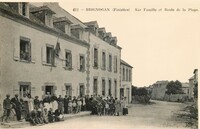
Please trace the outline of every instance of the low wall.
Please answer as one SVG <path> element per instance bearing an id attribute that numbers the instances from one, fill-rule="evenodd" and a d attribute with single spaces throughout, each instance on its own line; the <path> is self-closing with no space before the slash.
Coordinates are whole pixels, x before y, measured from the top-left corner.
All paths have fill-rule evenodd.
<path id="1" fill-rule="evenodd" d="M 164 101 L 179 102 L 183 102 L 188 100 L 188 95 L 184 94 L 170 94 L 172 95 L 165 94 L 164 99 Z"/>

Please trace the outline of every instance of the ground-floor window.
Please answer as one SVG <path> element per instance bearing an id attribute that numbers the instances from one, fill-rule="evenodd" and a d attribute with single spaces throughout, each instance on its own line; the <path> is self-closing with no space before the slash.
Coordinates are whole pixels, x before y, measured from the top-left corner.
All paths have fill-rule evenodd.
<path id="1" fill-rule="evenodd" d="M 19 90 L 20 89 L 19 91 L 20 97 L 23 97 L 24 94 L 31 94 L 31 88 L 29 84 L 20 84 Z"/>
<path id="2" fill-rule="evenodd" d="M 105 96 L 105 79 L 102 79 L 102 95 Z"/>
<path id="3" fill-rule="evenodd" d="M 124 88 L 120 88 L 120 98 L 121 100 L 123 96 L 124 98 Z"/>
<path id="4" fill-rule="evenodd" d="M 117 98 L 117 81 L 115 79 L 114 83 L 115 89 L 115 98 Z"/>
<path id="5" fill-rule="evenodd" d="M 79 96 L 82 97 L 85 95 L 85 89 L 83 84 L 80 84 Z"/>
<path id="6" fill-rule="evenodd" d="M 111 84 L 112 86 L 111 81 L 110 79 L 109 82 L 108 95 L 111 96 L 112 95 L 111 92 Z"/>
<path id="7" fill-rule="evenodd" d="M 66 95 L 68 96 L 72 96 L 72 86 L 71 85 L 67 85 L 65 86 L 66 90 Z"/>
<path id="8" fill-rule="evenodd" d="M 54 93 L 54 86 L 45 86 L 45 94 L 48 95 L 53 95 Z"/>
<path id="9" fill-rule="evenodd" d="M 93 83 L 93 94 L 96 95 L 98 94 L 98 82 L 97 78 L 94 78 Z"/>
<path id="10" fill-rule="evenodd" d="M 126 92 L 127 97 L 126 95 L 127 99 L 128 103 L 130 100 L 130 89 L 128 87 L 126 90 L 127 94 Z"/>

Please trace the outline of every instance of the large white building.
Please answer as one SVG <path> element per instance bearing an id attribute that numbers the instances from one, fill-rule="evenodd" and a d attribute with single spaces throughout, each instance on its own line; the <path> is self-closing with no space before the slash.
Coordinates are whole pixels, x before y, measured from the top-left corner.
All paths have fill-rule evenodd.
<path id="1" fill-rule="evenodd" d="M 47 93 L 59 95 L 78 96 L 98 94 L 105 96 L 111 95 L 118 98 L 120 97 L 120 88 L 122 87 L 120 75 L 121 69 L 120 70 L 121 48 L 117 44 L 117 38 L 112 36 L 111 32 L 106 32 L 105 28 L 100 28 L 96 21 L 84 23 L 79 20 L 60 7 L 57 3 L 46 3 L 42 6 L 36 7 L 29 3 L 0 3 L 0 30 L 4 30 L 0 32 L 0 94 L 0 105 L 8 92 L 12 97 L 16 92 L 21 96 L 25 93 L 30 93 L 33 97 L 37 95 L 41 98 Z M 131 96 L 131 89 L 129 89 L 130 93 Z"/>

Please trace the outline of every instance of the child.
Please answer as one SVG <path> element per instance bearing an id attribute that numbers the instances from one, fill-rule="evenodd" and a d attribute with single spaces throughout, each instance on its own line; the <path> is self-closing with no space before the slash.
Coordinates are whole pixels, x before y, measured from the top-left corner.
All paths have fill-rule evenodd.
<path id="1" fill-rule="evenodd" d="M 77 103 L 76 105 L 76 100 L 73 100 L 72 104 L 73 112 L 74 113 L 76 113 Z"/>
<path id="2" fill-rule="evenodd" d="M 105 102 L 105 115 L 108 115 L 109 113 L 108 114 L 109 108 L 108 100 L 106 101 Z"/>
<path id="3" fill-rule="evenodd" d="M 48 121 L 48 113 L 47 108 L 44 108 L 43 114 L 42 115 L 44 123 L 46 123 L 47 125 Z"/>
<path id="4" fill-rule="evenodd" d="M 53 112 L 53 109 L 51 107 L 48 112 L 48 121 L 51 123 L 55 121 L 55 116 Z"/>
<path id="5" fill-rule="evenodd" d="M 80 97 L 77 102 L 77 113 L 81 111 L 81 107 L 82 103 L 80 99 Z"/>
<path id="6" fill-rule="evenodd" d="M 72 102 L 73 101 L 69 100 L 68 107 L 68 112 L 69 114 L 72 113 Z"/>

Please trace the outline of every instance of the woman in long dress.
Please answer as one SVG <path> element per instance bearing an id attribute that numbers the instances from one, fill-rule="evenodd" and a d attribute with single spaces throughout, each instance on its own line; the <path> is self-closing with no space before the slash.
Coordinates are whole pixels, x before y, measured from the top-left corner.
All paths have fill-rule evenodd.
<path id="1" fill-rule="evenodd" d="M 34 106 L 33 101 L 34 101 L 30 94 L 28 94 L 28 108 L 30 113 L 34 108 Z"/>
<path id="2" fill-rule="evenodd" d="M 120 102 L 116 97 L 115 99 L 115 115 L 119 116 L 119 112 L 121 112 L 121 106 Z"/>

